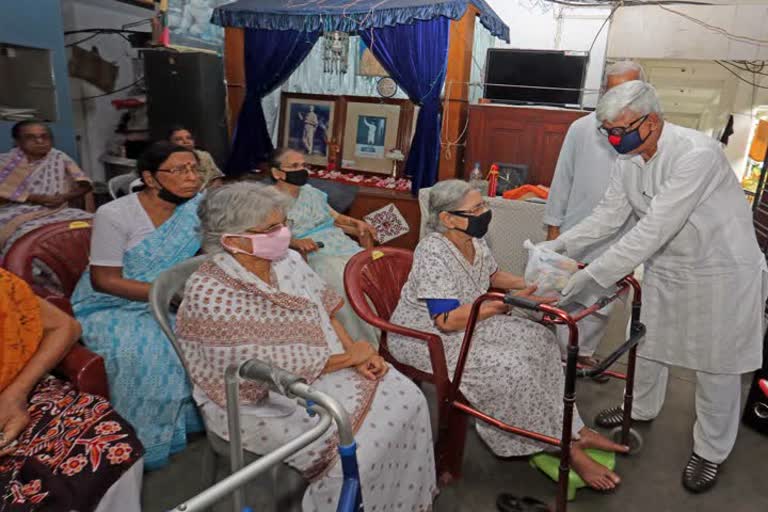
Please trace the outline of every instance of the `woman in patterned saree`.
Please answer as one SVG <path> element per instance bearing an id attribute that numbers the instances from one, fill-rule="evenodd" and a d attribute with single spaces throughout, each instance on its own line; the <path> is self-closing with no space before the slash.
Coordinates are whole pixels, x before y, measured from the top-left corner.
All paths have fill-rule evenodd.
<path id="1" fill-rule="evenodd" d="M 536 287 L 527 287 L 523 278 L 500 270 L 483 238 L 491 221 L 491 214 L 480 193 L 461 180 L 446 180 L 435 185 L 430 192 L 428 225 L 434 232 L 425 237 L 417 246 L 411 271 L 392 319 L 393 323 L 441 335 L 449 372 L 455 367 L 472 303 L 491 287 L 520 290 L 517 295 L 532 296 Z M 553 332 L 500 302 L 488 302 L 482 306 L 471 349 L 463 375 L 461 391 L 475 407 L 510 424 L 560 439 L 562 427 L 564 377 L 557 340 Z M 616 474 L 590 459 L 583 449 L 592 448 L 626 453 L 627 447 L 612 442 L 586 427 L 576 411 L 573 428 L 575 441 L 571 448 L 573 469 L 595 490 L 614 489 L 620 480 Z M 479 420 L 476 427 L 480 436 L 495 454 L 504 457 L 529 455 L 547 449 L 549 445 L 503 432 Z M 389 341 L 390 351 L 399 361 L 430 372 L 430 357 L 423 343 L 394 334 Z"/>
<path id="2" fill-rule="evenodd" d="M 191 390 L 183 368 L 171 345 L 152 316 L 147 300 L 152 281 L 163 271 L 195 255 L 199 251 L 198 221 L 196 213 L 200 186 L 196 157 L 192 151 L 166 142 L 156 142 L 142 155 L 137 164 L 146 188 L 140 192 L 121 197 L 99 208 L 94 219 L 89 270 L 81 277 L 72 299 L 74 312 L 82 325 L 84 344 L 104 357 L 115 408 L 133 424 L 146 449 L 146 468 L 155 469 L 167 463 L 169 455 L 185 448 L 187 434 L 203 429 L 191 396 Z"/>
<path id="3" fill-rule="evenodd" d="M 66 512 L 77 510 L 82 512 L 97 511 L 139 512 L 142 475 L 142 447 L 129 424 L 116 413 L 104 398 L 76 391 L 69 383 L 45 375 L 62 359 L 79 337 L 80 330 L 76 321 L 50 304 L 36 297 L 28 285 L 15 275 L 0 269 L 0 511 L 29 512 L 41 510 Z"/>
<path id="4" fill-rule="evenodd" d="M 32 230 L 43 225 L 59 221 L 91 218 L 91 214 L 83 210 L 67 207 L 68 202 L 80 198 L 91 190 L 91 181 L 70 157 L 52 146 L 53 138 L 50 129 L 44 123 L 33 121 L 21 121 L 12 127 L 12 134 L 16 147 L 7 153 L 0 154 L 0 259 L 15 240 Z"/>
<path id="5" fill-rule="evenodd" d="M 290 247 L 305 256 L 310 267 L 339 293 L 344 295 L 343 275 L 346 264 L 350 257 L 364 249 L 346 234 L 354 234 L 366 247 L 372 247 L 376 236 L 375 229 L 369 224 L 337 212 L 330 207 L 325 193 L 307 184 L 308 176 L 304 155 L 294 150 L 278 148 L 272 156 L 270 164 L 272 176 L 276 181 L 275 188 L 294 199 L 287 212 L 290 226 L 293 233 Z M 374 341 L 377 337 L 374 329 L 359 318 L 347 303 L 337 315 L 353 339 L 364 339 Z"/>
<path id="6" fill-rule="evenodd" d="M 227 439 L 224 373 L 228 365 L 256 357 L 304 377 L 314 388 L 336 397 L 350 414 L 355 431 L 363 499 L 366 510 L 429 511 L 436 488 L 433 450 L 428 408 L 424 396 L 414 384 L 386 364 L 369 343 L 353 341 L 335 316 L 344 300 L 313 271 L 296 252 L 289 250 L 290 231 L 286 224 L 287 198 L 273 189 L 256 183 L 239 183 L 210 191 L 200 207 L 204 251 L 213 255 L 188 281 L 175 328 L 194 387 L 194 395 L 209 429 Z M 252 382 L 241 386 L 244 448 L 261 455 L 291 440 L 317 423 L 296 402 Z M 287 461 L 311 482 L 303 499 L 303 511 L 335 511 L 343 480 L 335 433 L 331 431 Z"/>

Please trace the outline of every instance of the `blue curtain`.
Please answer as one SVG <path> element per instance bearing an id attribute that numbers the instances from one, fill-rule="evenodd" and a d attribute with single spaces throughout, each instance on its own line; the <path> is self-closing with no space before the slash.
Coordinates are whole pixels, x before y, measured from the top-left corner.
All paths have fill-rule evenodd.
<path id="1" fill-rule="evenodd" d="M 411 24 L 386 27 L 360 31 L 360 35 L 382 65 L 414 103 L 421 106 L 410 151 L 405 168 L 413 181 L 412 190 L 415 195 L 419 189 L 433 185 L 437 180 L 439 160 L 442 111 L 440 98 L 446 75 L 448 52 L 450 20 L 441 16 L 428 21 L 417 21 Z"/>
<path id="2" fill-rule="evenodd" d="M 262 98 L 279 86 L 292 74 L 310 52 L 319 37 L 319 32 L 303 32 L 292 30 L 277 31 L 256 29 L 246 29 L 244 43 L 246 82 L 246 96 L 241 109 L 235 131 L 232 150 L 226 169 L 226 174 L 236 174 L 256 168 L 258 164 L 265 161 L 273 147 L 262 107 Z"/>

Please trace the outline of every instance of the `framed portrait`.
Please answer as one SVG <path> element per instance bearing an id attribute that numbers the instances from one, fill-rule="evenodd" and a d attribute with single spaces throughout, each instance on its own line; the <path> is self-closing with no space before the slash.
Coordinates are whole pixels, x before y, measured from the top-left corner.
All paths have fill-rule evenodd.
<path id="1" fill-rule="evenodd" d="M 228 2 L 230 0 L 169 0 L 168 9 L 168 22 L 170 30 L 171 45 L 206 50 L 221 53 L 223 48 L 224 29 L 210 22 L 211 16 L 214 9 Z"/>
<path id="2" fill-rule="evenodd" d="M 380 77 L 388 77 L 389 75 L 363 40 L 362 37 L 358 37 L 358 60 L 357 73 L 359 76 Z"/>
<path id="3" fill-rule="evenodd" d="M 342 160 L 343 167 L 347 169 L 384 174 L 389 174 L 392 170 L 392 161 L 385 156 L 388 151 L 398 147 L 398 137 L 400 126 L 401 108 L 400 104 L 393 104 L 370 102 L 349 101 L 346 105 L 346 114 Z"/>
<path id="4" fill-rule="evenodd" d="M 279 142 L 280 146 L 298 150 L 305 153 L 307 163 L 314 165 L 328 165 L 328 143 L 333 137 L 334 129 L 335 101 L 308 97 L 304 95 L 294 95 L 284 94 Z"/>

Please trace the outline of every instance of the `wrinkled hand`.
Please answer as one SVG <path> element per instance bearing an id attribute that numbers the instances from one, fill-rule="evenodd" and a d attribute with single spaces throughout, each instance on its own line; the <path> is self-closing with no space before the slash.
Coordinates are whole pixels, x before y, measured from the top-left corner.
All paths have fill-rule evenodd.
<path id="1" fill-rule="evenodd" d="M 17 447 L 17 439 L 24 429 L 28 424 L 30 420 L 27 410 L 27 404 L 25 399 L 13 397 L 6 397 L 0 394 L 0 457 L 13 453 Z"/>
<path id="2" fill-rule="evenodd" d="M 378 355 L 374 347 L 366 341 L 354 341 L 352 345 L 347 348 L 345 352 L 351 359 L 351 365 L 356 366 L 364 364 L 373 357 Z"/>
<path id="3" fill-rule="evenodd" d="M 488 301 L 481 305 L 480 313 L 484 315 L 493 316 L 501 314 L 506 314 L 510 310 L 510 306 L 501 301 Z"/>
<path id="4" fill-rule="evenodd" d="M 364 377 L 370 380 L 379 380 L 388 372 L 389 366 L 380 355 L 374 355 L 364 363 L 355 367 L 355 370 Z"/>
<path id="5" fill-rule="evenodd" d="M 358 231 L 360 238 L 364 238 L 369 237 L 374 241 L 378 241 L 376 229 L 371 225 L 363 221 L 356 221 L 356 228 Z"/>
<path id="6" fill-rule="evenodd" d="M 561 293 L 561 297 L 558 303 L 560 305 L 566 305 L 573 301 L 576 296 L 588 287 L 600 287 L 586 268 L 574 273 L 567 284 L 563 289 Z"/>
<path id="7" fill-rule="evenodd" d="M 561 239 L 557 238 L 557 239 L 547 241 L 536 244 L 536 248 L 548 250 L 560 254 L 564 254 L 566 250 L 566 245 Z"/>
<path id="8" fill-rule="evenodd" d="M 537 289 L 537 285 L 531 285 L 523 289 L 513 293 L 513 296 L 517 296 L 526 298 L 540 304 L 552 304 L 560 300 L 556 297 L 545 297 L 533 295 Z"/>
<path id="9" fill-rule="evenodd" d="M 305 239 L 293 239 L 291 242 L 290 247 L 298 251 L 303 254 L 307 254 L 319 250 L 319 247 L 315 241 L 306 237 Z"/>

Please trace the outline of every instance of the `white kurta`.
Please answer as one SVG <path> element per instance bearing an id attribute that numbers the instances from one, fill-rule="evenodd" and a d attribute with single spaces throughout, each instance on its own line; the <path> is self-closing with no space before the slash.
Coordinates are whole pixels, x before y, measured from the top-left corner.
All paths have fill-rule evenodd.
<path id="1" fill-rule="evenodd" d="M 642 263 L 646 264 L 642 318 L 647 327 L 646 339 L 639 350 L 643 357 L 668 364 L 714 373 L 744 373 L 760 367 L 762 356 L 763 307 L 768 293 L 765 259 L 757 245 L 750 211 L 743 192 L 722 150 L 716 141 L 697 131 L 665 123 L 656 154 L 647 163 L 639 156 L 617 159 L 607 192 L 591 216 L 561 236 L 570 256 L 578 257 L 595 244 L 618 232 L 628 217 L 634 216 L 638 223 L 587 268 L 601 286 L 610 286 Z"/>
<path id="2" fill-rule="evenodd" d="M 590 215 L 602 198 L 608 187 L 612 169 L 617 158 L 616 152 L 598 131 L 599 123 L 594 112 L 573 122 L 567 132 L 559 156 L 548 198 L 543 222 L 547 225 L 560 227 L 562 233 L 566 232 Z M 588 262 L 593 260 L 619 239 L 624 229 L 589 250 L 582 259 Z"/>

